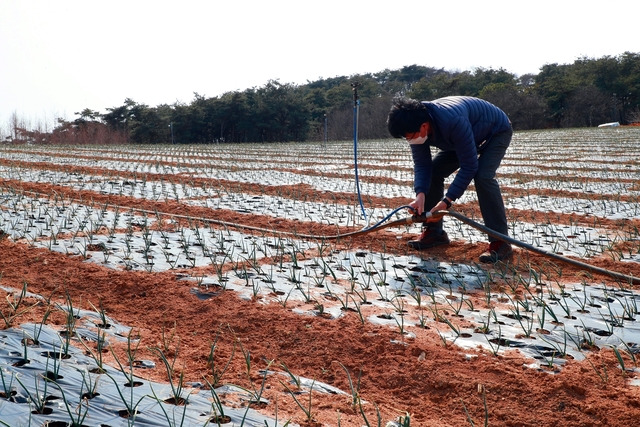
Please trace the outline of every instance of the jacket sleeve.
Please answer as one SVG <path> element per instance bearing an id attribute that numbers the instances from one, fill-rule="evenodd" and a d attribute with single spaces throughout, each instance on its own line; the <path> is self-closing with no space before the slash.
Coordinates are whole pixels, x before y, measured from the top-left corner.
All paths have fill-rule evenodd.
<path id="1" fill-rule="evenodd" d="M 467 118 L 460 117 L 451 129 L 450 139 L 454 144 L 455 149 L 459 162 L 459 169 L 454 179 L 447 190 L 446 194 L 451 200 L 455 200 L 462 196 L 465 191 L 476 174 L 478 169 L 478 164 L 477 151 L 471 124 Z"/>
<path id="2" fill-rule="evenodd" d="M 416 145 L 410 145 L 414 166 L 414 189 L 416 194 L 422 192 L 426 195 L 429 190 L 431 181 L 432 158 L 429 144 L 425 142 L 424 144 Z"/>

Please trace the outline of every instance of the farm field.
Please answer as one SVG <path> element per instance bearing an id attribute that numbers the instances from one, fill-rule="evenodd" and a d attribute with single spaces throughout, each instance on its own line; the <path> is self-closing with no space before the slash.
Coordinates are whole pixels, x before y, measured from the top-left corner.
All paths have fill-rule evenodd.
<path id="1" fill-rule="evenodd" d="M 356 193 L 352 142 L 186 146 L 4 146 L 0 148 L 0 425 L 183 426 L 300 426 L 633 425 L 640 416 L 640 289 L 634 284 L 517 248 L 512 262 L 487 266 L 476 261 L 486 247 L 486 235 L 448 216 L 444 223 L 452 244 L 421 252 L 411 250 L 405 243 L 419 233 L 419 225 L 392 227 L 352 237 L 337 237 L 377 223 L 414 198 L 411 153 L 403 140 L 359 142 L 358 165 L 364 216 Z M 517 132 L 498 172 L 510 226 L 510 237 L 543 250 L 636 278 L 640 277 L 640 128 L 615 128 Z M 482 222 L 472 186 L 453 206 L 460 214 Z M 410 215 L 403 209 L 391 215 L 392 220 Z"/>

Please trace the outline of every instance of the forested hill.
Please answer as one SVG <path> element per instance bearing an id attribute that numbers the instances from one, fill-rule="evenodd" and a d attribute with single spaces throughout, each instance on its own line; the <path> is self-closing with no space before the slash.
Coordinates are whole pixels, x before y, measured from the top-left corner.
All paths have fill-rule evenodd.
<path id="1" fill-rule="evenodd" d="M 640 121 L 640 54 L 627 52 L 617 57 L 582 58 L 571 64 L 546 64 L 535 74 L 517 76 L 503 69 L 475 69 L 471 71 L 452 71 L 417 65 L 409 65 L 397 70 L 386 69 L 375 73 L 329 78 L 296 85 L 275 80 L 266 82 L 264 86 L 208 97 L 196 94 L 189 104 L 178 103 L 149 106 L 127 98 L 121 106 L 107 107 L 104 113 L 87 108 L 77 114 L 78 118 L 72 121 L 59 120 L 59 125 L 50 133 L 28 131 L 16 125 L 9 140 L 54 143 L 89 142 L 182 143 L 243 142 L 277 142 L 315 140 L 347 140 L 353 137 L 353 84 L 358 82 L 359 108 L 359 137 L 363 139 L 388 138 L 385 122 L 393 97 L 400 95 L 422 100 L 428 100 L 451 95 L 477 96 L 494 103 L 507 112 L 516 130 L 569 127 L 589 127 L 608 122 L 630 123 Z"/>

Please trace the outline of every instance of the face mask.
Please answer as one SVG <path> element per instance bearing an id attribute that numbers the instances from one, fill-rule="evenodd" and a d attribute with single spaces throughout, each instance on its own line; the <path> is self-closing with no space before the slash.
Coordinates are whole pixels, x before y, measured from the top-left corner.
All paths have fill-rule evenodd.
<path id="1" fill-rule="evenodd" d="M 408 141 L 410 145 L 419 145 L 423 144 L 427 141 L 428 137 L 428 135 L 426 135 L 423 137 L 417 136 L 419 137 L 412 139 L 406 141 Z"/>

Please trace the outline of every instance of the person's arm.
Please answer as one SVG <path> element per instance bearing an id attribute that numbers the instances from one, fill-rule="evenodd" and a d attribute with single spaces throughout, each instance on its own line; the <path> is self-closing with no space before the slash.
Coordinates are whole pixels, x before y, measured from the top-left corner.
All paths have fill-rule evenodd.
<path id="1" fill-rule="evenodd" d="M 432 160 L 430 146 L 426 143 L 418 145 L 410 145 L 411 149 L 414 166 L 414 190 L 417 198 L 409 205 L 417 210 L 417 214 L 421 215 L 425 209 L 424 204 L 424 200 L 425 196 L 429 190 L 431 182 L 431 176 Z"/>

